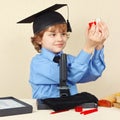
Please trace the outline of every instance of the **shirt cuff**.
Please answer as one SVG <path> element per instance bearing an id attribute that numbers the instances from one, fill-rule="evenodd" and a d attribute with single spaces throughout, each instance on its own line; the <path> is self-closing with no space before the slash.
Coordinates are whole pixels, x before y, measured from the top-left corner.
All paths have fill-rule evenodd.
<path id="1" fill-rule="evenodd" d="M 95 49 L 94 56 L 95 54 L 94 58 L 96 59 L 99 59 L 100 56 L 103 57 L 104 46 L 102 49 L 98 50 Z"/>

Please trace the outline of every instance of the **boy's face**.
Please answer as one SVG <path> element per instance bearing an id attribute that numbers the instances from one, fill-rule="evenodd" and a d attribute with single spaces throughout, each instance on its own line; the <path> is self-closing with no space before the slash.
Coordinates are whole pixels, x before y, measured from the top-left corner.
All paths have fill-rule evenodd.
<path id="1" fill-rule="evenodd" d="M 42 39 L 41 43 L 42 47 L 43 47 L 49 50 L 54 53 L 58 53 L 63 50 L 66 45 L 67 39 L 67 32 L 60 32 L 59 29 L 56 29 L 54 32 L 50 30 L 46 31 L 43 36 Z"/>

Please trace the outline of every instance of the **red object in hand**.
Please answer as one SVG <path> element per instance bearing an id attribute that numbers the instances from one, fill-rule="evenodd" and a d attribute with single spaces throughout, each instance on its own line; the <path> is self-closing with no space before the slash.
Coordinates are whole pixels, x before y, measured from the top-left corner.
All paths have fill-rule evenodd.
<path id="1" fill-rule="evenodd" d="M 96 25 L 96 24 L 95 20 L 94 22 L 90 22 L 89 25 L 89 30 L 91 28 L 93 24 Z"/>
<path id="2" fill-rule="evenodd" d="M 98 106 L 108 107 L 112 107 L 112 103 L 110 101 L 103 99 L 99 100 L 98 101 Z"/>

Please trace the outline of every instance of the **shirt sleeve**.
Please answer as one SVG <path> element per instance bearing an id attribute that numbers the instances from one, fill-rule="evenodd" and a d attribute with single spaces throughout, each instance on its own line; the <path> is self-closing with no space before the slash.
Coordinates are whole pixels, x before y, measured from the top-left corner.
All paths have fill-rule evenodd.
<path id="1" fill-rule="evenodd" d="M 74 83 L 74 82 L 77 83 L 82 83 L 96 80 L 97 78 L 101 76 L 102 73 L 105 68 L 104 55 L 103 53 L 104 49 L 100 49 L 102 50 L 95 50 L 93 55 L 91 54 L 89 54 L 82 50 L 79 54 L 73 61 L 69 67 L 68 78 L 68 79 Z"/>
<path id="2" fill-rule="evenodd" d="M 101 76 L 106 67 L 104 60 L 104 53 L 103 55 L 104 48 L 100 50 L 95 50 L 94 54 L 89 64 L 90 68 L 89 66 L 88 69 L 84 75 L 80 82 L 94 81 L 95 80 Z"/>

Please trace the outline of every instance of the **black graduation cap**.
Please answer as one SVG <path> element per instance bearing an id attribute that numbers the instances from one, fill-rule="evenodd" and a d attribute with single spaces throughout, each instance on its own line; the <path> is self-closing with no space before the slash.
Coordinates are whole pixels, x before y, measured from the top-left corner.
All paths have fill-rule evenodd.
<path id="1" fill-rule="evenodd" d="M 55 24 L 66 23 L 67 25 L 67 30 L 68 32 L 72 32 L 71 26 L 70 25 L 69 20 L 66 21 L 63 16 L 59 13 L 54 10 L 56 10 L 62 7 L 67 6 L 68 8 L 67 4 L 56 4 L 52 6 L 37 13 L 22 20 L 16 23 L 32 23 L 33 21 L 33 30 L 34 34 L 35 34 L 50 26 Z"/>
<path id="2" fill-rule="evenodd" d="M 55 111 L 59 111 L 72 109 L 76 107 L 77 106 L 82 106 L 80 107 L 84 106 L 85 103 L 91 103 L 96 104 L 96 108 L 98 103 L 98 98 L 94 95 L 90 93 L 86 92 L 80 92 L 82 93 L 77 93 L 77 94 L 64 97 L 51 98 L 47 98 L 42 100 L 44 104 L 48 105 L 46 106 L 54 110 Z M 41 100 L 37 99 L 38 106 L 39 108 L 37 109 L 41 109 L 41 103 L 39 101 Z M 89 106 L 88 107 L 89 109 Z"/>

